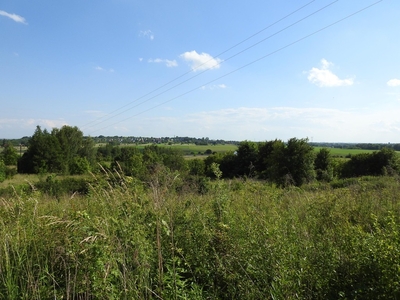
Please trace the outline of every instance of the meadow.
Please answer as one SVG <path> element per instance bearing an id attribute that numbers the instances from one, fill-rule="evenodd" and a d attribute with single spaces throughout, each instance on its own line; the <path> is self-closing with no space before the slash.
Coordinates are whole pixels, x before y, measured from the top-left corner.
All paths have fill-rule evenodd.
<path id="1" fill-rule="evenodd" d="M 363 177 L 324 183 L 313 182 L 299 187 L 279 188 L 266 182 L 251 180 L 220 180 L 220 173 L 215 169 L 217 180 L 204 182 L 202 191 L 181 181 L 179 174 L 159 167 L 147 183 L 140 182 L 133 178 L 110 172 L 94 176 L 86 194 L 66 194 L 62 197 L 54 198 L 32 186 L 28 189 L 15 189 L 14 195 L 0 197 L 0 298 L 5 299 L 399 299 L 400 293 L 400 179 L 396 177 Z"/>
<path id="2" fill-rule="evenodd" d="M 206 150 L 211 150 L 212 152 L 223 153 L 230 151 L 234 151 L 237 150 L 237 145 L 231 144 L 202 145 L 190 144 L 156 144 L 161 147 L 165 147 L 178 150 L 182 152 L 185 156 L 194 155 L 200 155 L 204 154 Z M 147 146 L 152 145 L 150 144 L 140 144 L 136 146 L 138 149 L 142 150 Z"/>
<path id="3" fill-rule="evenodd" d="M 327 148 L 330 152 L 333 157 L 343 157 L 341 158 L 352 156 L 350 155 L 355 155 L 363 153 L 373 153 L 374 151 L 376 152 L 377 150 L 356 149 L 339 148 Z M 317 152 L 323 147 L 314 147 L 315 151 Z"/>

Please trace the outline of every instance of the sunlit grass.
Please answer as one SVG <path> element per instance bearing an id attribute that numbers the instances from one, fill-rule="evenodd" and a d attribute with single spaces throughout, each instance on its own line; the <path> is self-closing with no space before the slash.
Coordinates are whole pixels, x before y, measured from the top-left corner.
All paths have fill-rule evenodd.
<path id="1" fill-rule="evenodd" d="M 156 170 L 146 184 L 115 173 L 96 177 L 87 195 L 67 195 L 55 199 L 38 192 L 0 198 L 0 299 L 335 299 L 397 299 L 400 295 L 400 207 L 399 180 L 395 177 L 364 177 L 334 188 L 329 183 L 312 183 L 301 188 L 293 187 L 282 189 L 268 183 L 249 180 L 212 181 L 208 183 L 207 192 L 201 195 L 182 186 L 181 177 L 162 168 Z M 27 180 L 21 176 L 15 183 Z"/>

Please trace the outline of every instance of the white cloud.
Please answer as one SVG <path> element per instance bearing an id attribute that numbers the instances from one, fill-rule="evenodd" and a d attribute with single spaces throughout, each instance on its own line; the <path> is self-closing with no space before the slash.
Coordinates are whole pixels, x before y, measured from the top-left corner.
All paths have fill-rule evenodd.
<path id="1" fill-rule="evenodd" d="M 99 110 L 88 110 L 83 112 L 87 114 L 91 117 L 93 117 L 98 118 L 103 117 L 107 115 L 108 114 L 104 112 Z"/>
<path id="2" fill-rule="evenodd" d="M 25 19 L 21 16 L 15 14 L 11 14 L 4 11 L 0 10 L 0 15 L 3 16 L 7 17 L 13 20 L 13 21 L 27 25 L 28 24 Z"/>
<path id="3" fill-rule="evenodd" d="M 388 81 L 387 84 L 388 86 L 393 87 L 400 86 L 400 79 L 392 79 Z"/>
<path id="4" fill-rule="evenodd" d="M 220 68 L 220 63 L 221 65 L 222 60 L 218 58 L 213 58 L 210 54 L 204 53 L 204 52 L 200 54 L 193 50 L 194 51 L 186 52 L 180 55 L 180 57 L 189 63 L 193 71 L 198 71 L 210 69 L 216 69 Z"/>
<path id="5" fill-rule="evenodd" d="M 400 109 L 378 111 L 374 109 L 368 110 L 344 110 L 313 107 L 304 108 L 288 107 L 257 108 L 251 107 L 241 107 L 209 111 L 205 111 L 185 116 L 183 120 L 187 125 L 180 125 L 188 131 L 206 136 L 221 136 L 225 139 L 244 140 L 268 140 L 276 138 L 286 140 L 293 137 L 303 138 L 308 137 L 313 137 L 314 141 L 341 142 L 382 142 L 395 141 L 400 133 L 400 124 L 399 119 Z"/>
<path id="6" fill-rule="evenodd" d="M 215 85 L 203 86 L 199 89 L 205 90 L 207 89 L 211 90 L 218 89 L 224 89 L 228 87 L 224 84 L 217 84 Z"/>
<path id="7" fill-rule="evenodd" d="M 397 142 L 400 131 L 400 108 L 362 109 L 349 110 L 314 107 L 237 107 L 215 110 L 211 110 L 188 114 L 182 114 L 181 110 L 170 110 L 164 109 L 162 115 L 147 116 L 143 115 L 125 122 L 119 126 L 130 129 L 124 132 L 120 127 L 120 133 L 115 131 L 111 126 L 98 134 L 111 135 L 162 136 L 186 136 L 220 138 L 227 140 L 244 140 L 263 141 L 277 138 L 285 141 L 293 137 L 302 138 L 310 137 L 316 142 L 366 142 L 378 143 Z"/>
<path id="8" fill-rule="evenodd" d="M 50 130 L 53 128 L 59 128 L 65 125 L 69 124 L 63 120 L 43 119 L 36 119 L 30 118 L 32 119 L 0 119 L 0 129 L 7 129 L 11 128 L 15 131 L 23 130 L 25 135 L 32 135 L 38 124 L 42 129 L 46 129 Z M 15 136 L 11 138 L 16 138 Z"/>
<path id="9" fill-rule="evenodd" d="M 150 30 L 143 30 L 145 31 L 140 31 L 139 36 L 142 37 L 146 37 L 150 39 L 150 40 L 154 40 L 154 35 L 152 31 Z"/>
<path id="10" fill-rule="evenodd" d="M 139 61 L 142 62 L 143 60 L 143 58 L 139 58 Z"/>
<path id="11" fill-rule="evenodd" d="M 336 75 L 329 69 L 334 64 L 322 58 L 321 63 L 321 69 L 315 67 L 311 69 L 308 73 L 308 80 L 312 83 L 320 87 L 331 87 L 346 86 L 350 86 L 354 84 L 354 78 L 341 79 Z"/>
<path id="12" fill-rule="evenodd" d="M 99 66 L 96 66 L 94 69 L 101 72 L 104 71 L 106 71 L 103 67 Z M 113 73 L 116 71 L 112 68 L 111 68 L 107 70 L 109 71 L 107 72 Z"/>
<path id="13" fill-rule="evenodd" d="M 156 58 L 157 59 L 149 59 L 148 62 L 151 63 L 166 63 L 164 64 L 168 67 L 177 67 L 178 65 L 177 61 L 176 60 L 172 60 Z"/>

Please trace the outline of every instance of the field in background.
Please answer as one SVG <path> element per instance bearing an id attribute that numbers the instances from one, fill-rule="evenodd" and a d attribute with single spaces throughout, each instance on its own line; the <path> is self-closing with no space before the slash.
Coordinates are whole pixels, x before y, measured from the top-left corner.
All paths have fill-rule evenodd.
<path id="1" fill-rule="evenodd" d="M 221 144 L 211 145 L 213 144 L 206 145 L 186 144 L 182 144 L 155 144 L 159 147 L 164 147 L 181 150 L 185 156 L 192 155 L 197 155 L 202 154 L 209 149 L 213 152 L 218 152 L 216 153 L 231 151 L 237 151 L 237 145 L 231 144 Z M 121 144 L 120 147 L 136 147 L 141 150 L 148 146 L 155 145 L 150 143 L 148 144 L 140 144 L 136 145 L 130 144 Z M 95 145 L 98 147 L 106 145 L 102 143 Z"/>
<path id="2" fill-rule="evenodd" d="M 362 153 L 371 153 L 378 150 L 374 150 L 356 149 L 338 148 L 327 148 L 330 152 L 332 156 L 341 157 L 345 157 L 349 155 L 354 155 Z M 320 149 L 324 147 L 314 147 L 314 148 L 316 152 L 320 150 Z"/>

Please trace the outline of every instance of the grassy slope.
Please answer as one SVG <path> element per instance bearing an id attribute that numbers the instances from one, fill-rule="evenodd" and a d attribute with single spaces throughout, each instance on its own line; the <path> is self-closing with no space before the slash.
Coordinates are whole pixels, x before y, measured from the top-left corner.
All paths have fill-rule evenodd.
<path id="1" fill-rule="evenodd" d="M 179 178 L 161 170 L 151 180 L 151 189 L 147 191 L 131 178 L 121 179 L 117 176 L 107 183 L 101 177 L 88 196 L 54 200 L 38 193 L 0 200 L 0 288 L 0 299 L 161 299 L 356 299 L 394 299 L 400 296 L 400 185 L 398 178 L 365 178 L 356 180 L 348 187 L 332 189 L 327 185 L 310 185 L 303 188 L 281 189 L 256 181 L 218 181 L 208 184 L 208 193 L 200 196 L 189 191 L 176 193 L 174 188 L 179 185 Z"/>

